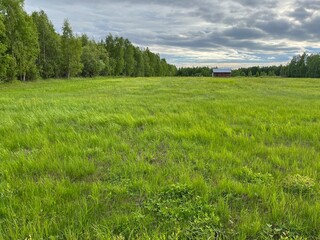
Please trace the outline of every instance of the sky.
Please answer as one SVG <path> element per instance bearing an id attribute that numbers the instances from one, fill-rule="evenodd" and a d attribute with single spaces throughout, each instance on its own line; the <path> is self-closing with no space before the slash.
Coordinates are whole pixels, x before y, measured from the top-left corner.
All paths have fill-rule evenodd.
<path id="1" fill-rule="evenodd" d="M 170 63 L 179 67 L 188 66 L 230 67 L 234 68 L 252 66 L 278 65 L 288 63 L 293 56 L 303 52 L 314 53 L 320 53 L 320 0 L 166 0 L 29 0 L 25 0 L 25 10 L 29 13 L 36 11 L 44 10 L 54 25 L 56 29 L 60 34 L 64 19 L 68 19 L 75 33 L 80 34 L 86 33 L 90 37 L 97 40 L 104 39 L 109 33 L 127 38 L 134 44 L 143 48 L 149 47 L 152 52 L 158 53 Z"/>

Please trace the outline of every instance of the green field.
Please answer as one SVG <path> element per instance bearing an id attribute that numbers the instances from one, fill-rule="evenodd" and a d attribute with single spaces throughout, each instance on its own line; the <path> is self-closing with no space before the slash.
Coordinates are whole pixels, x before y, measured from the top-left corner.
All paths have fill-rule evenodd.
<path id="1" fill-rule="evenodd" d="M 103 78 L 97 79 L 55 80 L 24 83 L 0 84 L 0 239 L 320 239 L 320 79 L 242 78 L 216 79 L 210 78 Z"/>

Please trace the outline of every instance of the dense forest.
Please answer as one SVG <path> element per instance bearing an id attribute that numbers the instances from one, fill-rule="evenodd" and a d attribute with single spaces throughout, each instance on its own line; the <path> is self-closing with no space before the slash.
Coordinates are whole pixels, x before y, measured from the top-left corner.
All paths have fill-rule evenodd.
<path id="1" fill-rule="evenodd" d="M 105 76 L 109 75 L 116 76 L 167 76 L 176 75 L 177 70 L 175 66 L 167 63 L 165 59 L 161 59 L 159 55 L 151 52 L 148 48 L 144 49 L 135 46 L 127 39 L 120 37 L 116 37 L 109 35 L 104 39 L 97 42 L 91 39 L 86 35 L 78 36 L 74 34 L 69 22 L 65 19 L 62 29 L 62 34 L 58 34 L 55 30 L 53 25 L 44 11 L 35 12 L 30 15 L 26 13 L 23 7 L 24 0 L 0 0 L 0 81 L 10 81 L 14 79 L 18 79 L 23 81 L 36 79 L 40 77 L 44 79 L 65 77 L 66 78 L 79 76 L 88 77 L 92 77 L 100 75 Z"/>

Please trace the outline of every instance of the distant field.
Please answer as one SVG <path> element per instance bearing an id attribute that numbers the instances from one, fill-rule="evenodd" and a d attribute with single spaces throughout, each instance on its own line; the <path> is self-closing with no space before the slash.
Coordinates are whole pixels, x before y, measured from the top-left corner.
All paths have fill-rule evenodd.
<path id="1" fill-rule="evenodd" d="M 55 80 L 26 83 L 0 84 L 0 239 L 320 239 L 320 79 L 242 78 L 216 79 L 210 78 L 103 78 L 91 80 Z"/>

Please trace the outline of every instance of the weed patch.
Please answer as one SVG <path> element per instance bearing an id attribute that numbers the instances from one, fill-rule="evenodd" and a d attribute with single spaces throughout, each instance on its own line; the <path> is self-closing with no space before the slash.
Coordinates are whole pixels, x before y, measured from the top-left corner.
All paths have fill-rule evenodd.
<path id="1" fill-rule="evenodd" d="M 273 176 L 271 174 L 267 173 L 263 173 L 255 172 L 251 169 L 247 167 L 245 167 L 236 172 L 236 175 L 239 180 L 243 182 L 258 184 L 268 184 L 266 185 L 272 184 L 273 180 Z"/>
<path id="2" fill-rule="evenodd" d="M 302 236 L 301 236 L 294 231 L 282 226 L 273 225 L 271 224 L 267 224 L 264 228 L 262 233 L 261 235 L 261 239 L 266 240 L 274 239 L 279 240 L 306 240 L 308 239 Z"/>
<path id="3" fill-rule="evenodd" d="M 314 194 L 316 190 L 315 185 L 316 187 L 315 180 L 307 176 L 303 176 L 299 174 L 294 174 L 296 175 L 290 175 L 285 178 L 283 182 L 283 186 L 286 191 L 296 194 L 306 195 L 307 194 Z"/>
<path id="4" fill-rule="evenodd" d="M 181 185 L 177 184 L 166 188 L 146 201 L 145 207 L 146 214 L 152 216 L 154 223 L 158 225 L 161 228 L 170 229 L 174 230 L 179 228 L 179 236 L 183 238 L 193 239 L 196 238 L 207 238 L 211 236 L 217 236 L 221 234 L 220 227 L 220 220 L 216 215 L 214 206 L 208 203 L 202 198 L 196 195 L 194 190 L 190 187 L 186 185 Z"/>

